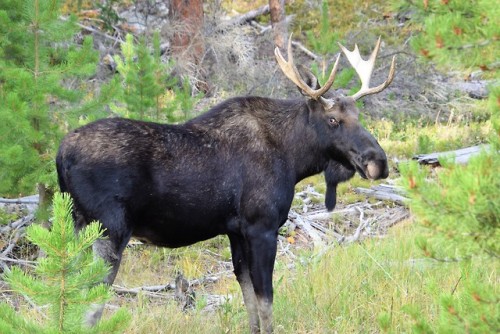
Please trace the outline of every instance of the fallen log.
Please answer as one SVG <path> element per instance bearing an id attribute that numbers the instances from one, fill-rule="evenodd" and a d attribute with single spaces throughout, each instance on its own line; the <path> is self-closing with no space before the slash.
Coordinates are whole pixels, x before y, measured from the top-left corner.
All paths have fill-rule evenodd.
<path id="1" fill-rule="evenodd" d="M 489 92 L 487 86 L 489 82 L 484 80 L 474 80 L 472 81 L 466 81 L 455 83 L 451 86 L 455 89 L 467 94 L 470 97 L 474 99 L 487 99 Z"/>
<path id="2" fill-rule="evenodd" d="M 38 204 L 39 200 L 39 196 L 37 195 L 31 195 L 33 196 L 28 196 L 20 198 L 12 199 L 4 198 L 0 197 L 0 203 L 9 204 Z"/>
<path id="3" fill-rule="evenodd" d="M 375 198 L 381 200 L 386 200 L 394 202 L 398 204 L 403 205 L 407 200 L 407 198 L 403 196 L 403 190 L 397 187 L 389 185 L 379 185 L 373 187 L 369 189 L 363 188 L 358 187 L 354 189 L 356 193 L 360 194 L 364 194 Z"/>
<path id="4" fill-rule="evenodd" d="M 270 10 L 269 5 L 265 5 L 253 10 L 252 10 L 244 14 L 238 16 L 231 19 L 225 24 L 224 23 L 224 28 L 230 27 L 238 25 L 242 25 L 257 18 L 258 16 L 269 14 Z"/>
<path id="5" fill-rule="evenodd" d="M 486 150 L 491 146 L 488 145 L 479 145 L 456 150 L 441 152 L 436 152 L 428 154 L 422 154 L 414 156 L 413 159 L 418 161 L 421 164 L 426 164 L 434 166 L 441 166 L 440 160 L 449 158 L 450 157 L 454 157 L 455 163 L 462 164 L 466 164 L 471 157 L 480 153 L 481 151 Z"/>
<path id="6" fill-rule="evenodd" d="M 319 247 L 324 246 L 324 240 L 323 242 L 324 236 L 323 238 L 324 233 L 315 229 L 315 228 L 311 226 L 310 222 L 308 220 L 304 220 L 298 213 L 293 210 L 290 210 L 288 218 L 308 236 L 312 240 L 315 247 Z"/>

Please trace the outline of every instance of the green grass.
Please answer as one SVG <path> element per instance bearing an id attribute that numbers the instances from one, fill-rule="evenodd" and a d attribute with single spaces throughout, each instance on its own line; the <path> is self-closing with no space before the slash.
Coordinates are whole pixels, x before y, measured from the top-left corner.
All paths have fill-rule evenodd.
<path id="1" fill-rule="evenodd" d="M 364 333 L 383 332 L 396 333 L 411 332 L 414 321 L 408 313 L 410 309 L 418 309 L 419 315 L 433 324 L 439 317 L 439 296 L 454 289 L 462 274 L 463 267 L 461 263 L 444 263 L 424 258 L 421 251 L 415 244 L 416 226 L 408 222 L 392 229 L 385 238 L 366 240 L 362 243 L 344 247 L 335 246 L 320 254 L 311 251 L 297 250 L 298 259 L 294 261 L 294 267 L 289 270 L 289 258 L 278 257 L 274 276 L 275 292 L 274 314 L 276 333 Z M 126 301 L 133 318 L 129 333 L 247 333 L 247 318 L 238 285 L 233 277 L 226 277 L 213 286 L 197 290 L 198 302 L 203 306 L 204 294 L 213 293 L 234 297 L 216 311 L 206 312 L 200 307 L 186 313 L 182 312 L 174 301 L 161 302 L 142 297 Z M 176 268 L 176 263 L 154 263 L 150 255 L 127 254 L 118 281 L 127 286 L 173 281 L 172 265 Z M 498 293 L 498 262 L 478 259 L 471 264 L 470 270 L 477 274 Z M 132 263 L 140 263 L 140 277 L 149 272 L 157 273 L 141 282 L 136 281 L 138 273 Z M 206 244 L 202 243 L 193 247 L 195 253 L 202 253 Z M 459 284 L 456 288 L 457 295 L 463 285 Z M 216 263 L 218 258 L 214 257 L 208 263 Z M 165 252 L 158 249 L 153 252 Z"/>
<path id="2" fill-rule="evenodd" d="M 453 122 L 446 124 L 413 124 L 409 122 L 407 124 L 396 126 L 393 122 L 382 120 L 370 122 L 368 129 L 377 139 L 389 156 L 404 158 L 410 158 L 415 154 L 419 154 L 458 149 L 479 144 L 485 142 L 491 132 L 492 128 L 490 121 L 482 122 Z"/>
<path id="3" fill-rule="evenodd" d="M 346 247 L 334 247 L 320 258 L 309 257 L 309 263 L 298 267 L 296 271 L 283 274 L 277 293 L 275 311 L 284 333 L 331 333 L 335 331 L 342 333 L 379 332 L 378 318 L 385 313 L 390 313 L 394 331 L 404 331 L 409 328 L 401 328 L 402 324 L 410 325 L 401 309 L 404 305 L 414 303 L 425 305 L 432 303 L 432 298 L 423 288 L 429 281 L 439 277 L 438 268 L 425 261 L 421 267 L 413 265 L 412 260 L 420 257 L 408 232 L 413 228 L 405 226 L 400 233 L 393 233 L 385 240 L 374 239 Z M 444 286 L 453 286 L 451 281 L 446 280 L 438 283 Z M 448 276 L 453 281 L 453 274 Z"/>

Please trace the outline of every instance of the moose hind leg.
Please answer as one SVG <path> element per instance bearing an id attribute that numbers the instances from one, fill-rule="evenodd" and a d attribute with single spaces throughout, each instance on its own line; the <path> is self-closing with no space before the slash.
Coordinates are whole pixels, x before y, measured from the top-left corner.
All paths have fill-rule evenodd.
<path id="1" fill-rule="evenodd" d="M 115 243 L 109 239 L 97 239 L 93 246 L 94 255 L 102 258 L 111 268 L 108 276 L 104 280 L 104 284 L 112 285 L 118 272 L 124 247 L 128 241 L 117 247 Z M 88 326 L 95 326 L 102 316 L 104 310 L 105 304 L 94 304 L 86 315 L 85 322 Z"/>
<path id="2" fill-rule="evenodd" d="M 239 236 L 230 235 L 229 237 L 231 246 L 232 259 L 235 275 L 242 291 L 245 307 L 246 307 L 249 319 L 250 332 L 253 334 L 260 333 L 258 307 L 257 300 L 249 271 L 247 255 L 247 251 L 245 245 L 245 240 Z"/>

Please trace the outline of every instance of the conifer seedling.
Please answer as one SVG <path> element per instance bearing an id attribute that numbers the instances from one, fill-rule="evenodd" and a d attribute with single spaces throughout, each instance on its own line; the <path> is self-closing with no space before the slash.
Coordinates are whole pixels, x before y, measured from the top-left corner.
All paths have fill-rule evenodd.
<path id="1" fill-rule="evenodd" d="M 109 269 L 102 259 L 94 257 L 91 250 L 93 242 L 102 236 L 103 232 L 98 222 L 94 222 L 75 234 L 72 216 L 72 202 L 70 197 L 66 194 L 57 193 L 54 198 L 53 207 L 53 221 L 50 230 L 38 225 L 32 225 L 27 230 L 27 239 L 39 246 L 46 256 L 37 260 L 36 266 L 33 272 L 26 272 L 17 267 L 13 267 L 4 277 L 13 291 L 23 296 L 34 303 L 39 312 L 43 315 L 42 319 L 35 321 L 23 315 L 23 312 L 17 312 L 7 303 L 0 304 L 0 333 L 121 333 L 127 325 L 128 314 L 121 308 L 109 318 L 103 319 L 96 327 L 89 327 L 85 325 L 85 315 L 92 305 L 104 303 L 110 299 L 112 295 L 110 288 L 102 283 Z"/>

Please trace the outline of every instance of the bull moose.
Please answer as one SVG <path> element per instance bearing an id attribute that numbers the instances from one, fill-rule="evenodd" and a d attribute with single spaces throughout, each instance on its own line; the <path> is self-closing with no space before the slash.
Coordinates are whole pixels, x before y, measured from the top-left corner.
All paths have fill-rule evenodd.
<path id="1" fill-rule="evenodd" d="M 291 39 L 288 43 L 288 62 L 275 48 L 275 56 L 282 71 L 299 89 L 305 97 L 286 100 L 250 96 L 232 98 L 221 103 L 203 114 L 180 125 L 161 124 L 118 118 L 102 119 L 79 128 L 66 135 L 59 148 L 56 161 L 60 190 L 69 193 L 73 199 L 76 230 L 80 229 L 92 221 L 98 220 L 105 230 L 105 237 L 94 244 L 94 252 L 110 264 L 111 270 L 105 282 L 112 285 L 117 273 L 123 252 L 131 237 L 159 246 L 170 247 L 185 246 L 223 234 L 229 238 L 235 275 L 240 285 L 248 314 L 251 333 L 272 332 L 272 314 L 273 292 L 272 277 L 277 248 L 278 229 L 286 222 L 297 181 L 324 171 L 327 185 L 325 205 L 331 211 L 335 206 L 337 184 L 351 179 L 357 170 L 361 177 L 374 180 L 388 177 L 388 164 L 386 154 L 375 138 L 360 125 L 355 100 L 367 95 L 380 92 L 390 84 L 394 76 L 395 62 L 393 57 L 387 81 L 370 89 L 369 83 L 380 44 L 380 37 L 368 61 L 362 59 L 357 46 L 351 52 L 339 44 L 341 49 L 360 77 L 361 89 L 353 96 L 335 96 L 328 92 L 334 81 L 341 53 L 337 58 L 326 84 L 322 86 L 310 71 L 293 63 Z M 91 312 L 89 323 L 94 324 L 100 319 L 104 305 Z"/>

